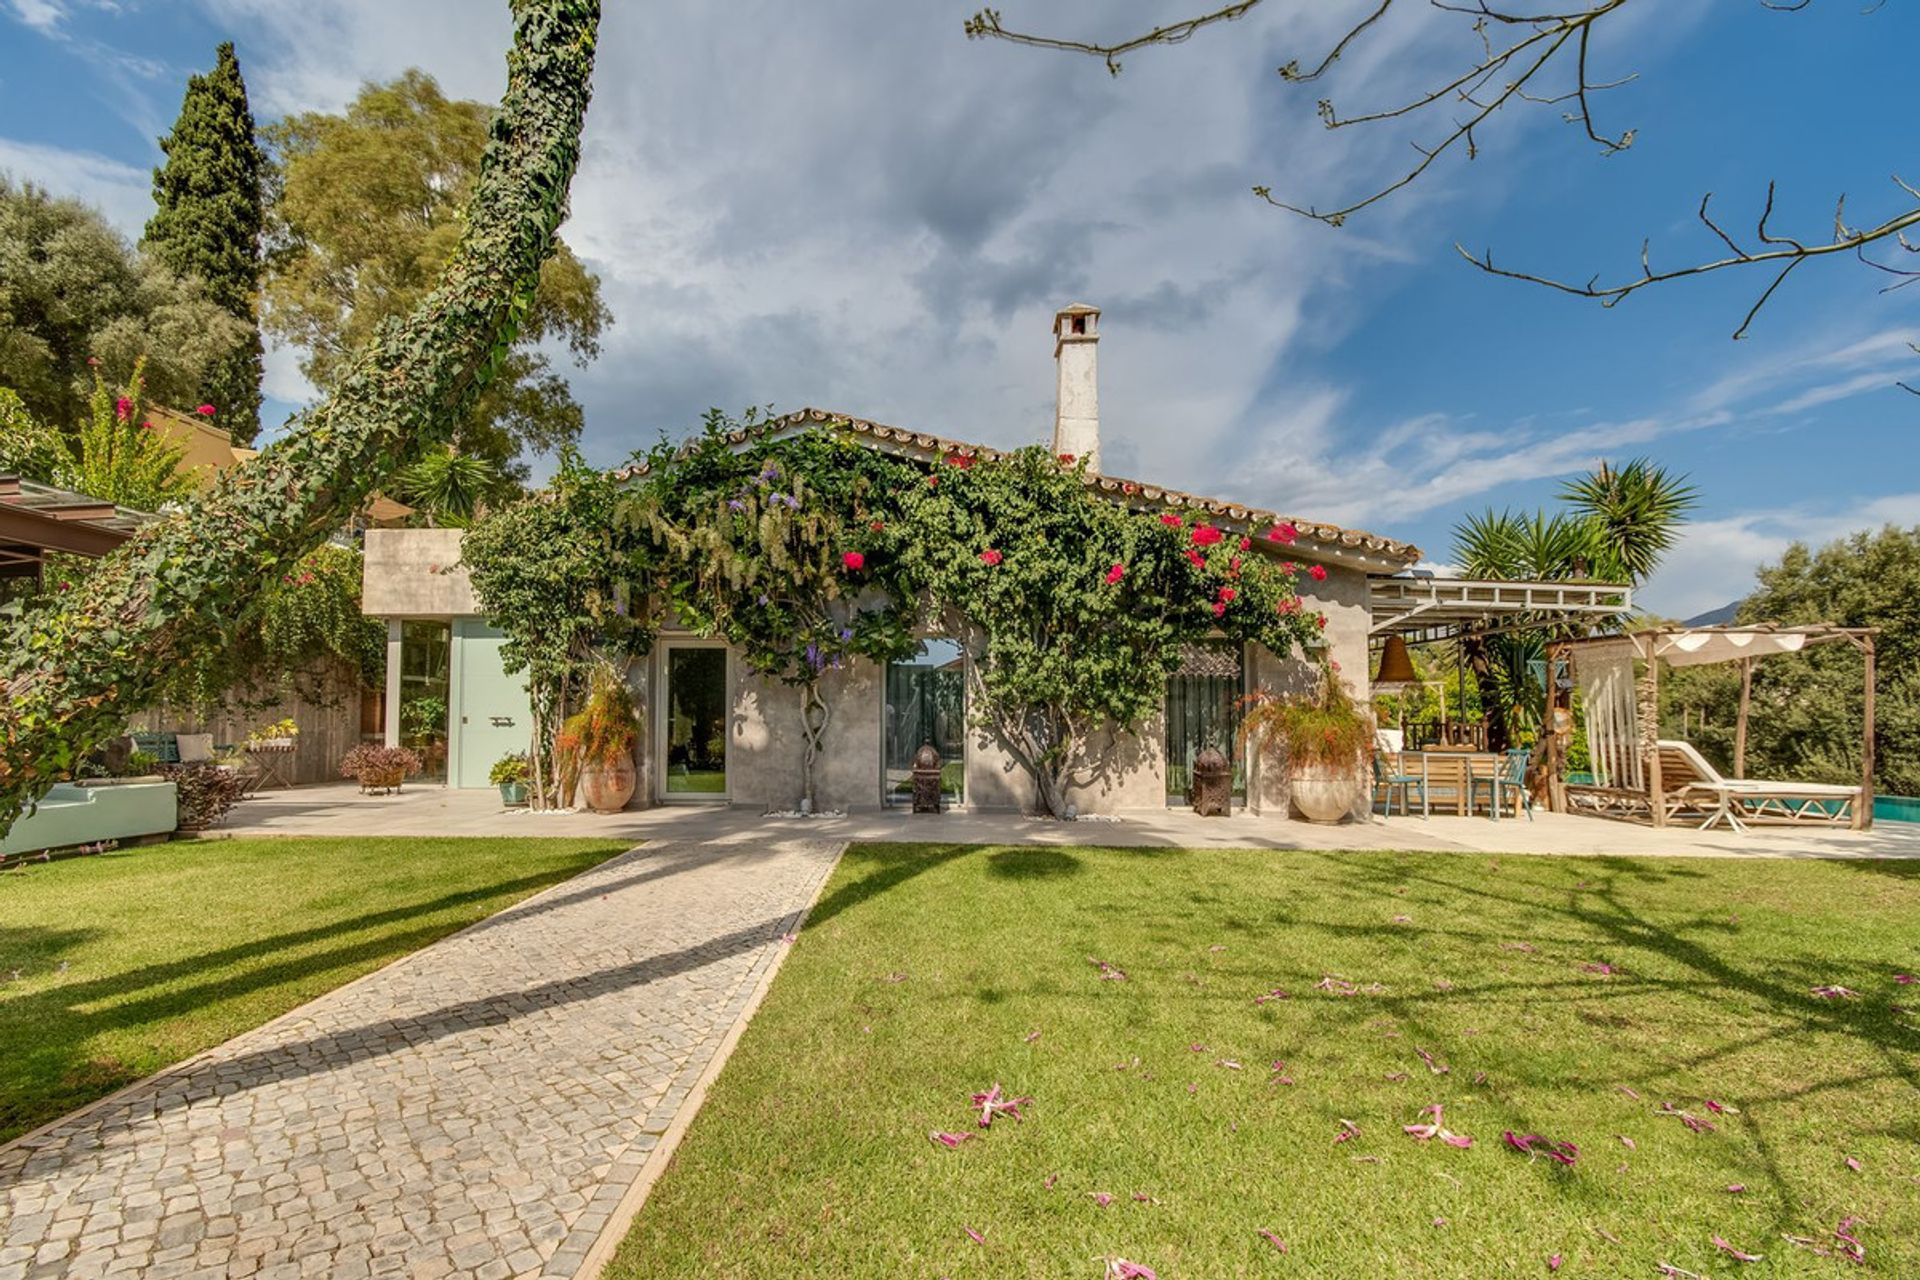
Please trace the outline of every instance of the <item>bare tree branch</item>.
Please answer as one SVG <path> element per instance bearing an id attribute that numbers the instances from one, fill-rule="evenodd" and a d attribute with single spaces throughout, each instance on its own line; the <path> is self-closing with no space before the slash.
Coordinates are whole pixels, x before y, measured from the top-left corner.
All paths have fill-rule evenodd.
<path id="1" fill-rule="evenodd" d="M 1110 74 L 1117 76 L 1121 69 L 1120 56 L 1151 45 L 1172 45 L 1182 43 L 1202 28 L 1218 23 L 1237 19 L 1259 4 L 1262 0 L 1240 0 L 1216 11 L 1156 28 L 1140 36 L 1107 45 L 1063 39 L 1010 31 L 1004 28 L 999 11 L 985 7 L 966 21 L 964 30 L 968 38 L 993 38 L 1031 47 L 1085 54 L 1102 58 Z M 1383 11 L 1393 0 L 1384 0 Z"/>
<path id="2" fill-rule="evenodd" d="M 1495 265 L 1490 251 L 1477 257 L 1456 243 L 1456 250 L 1469 262 L 1490 274 L 1532 283 L 1577 296 L 1595 299 L 1608 309 L 1648 286 L 1739 267 L 1767 264 L 1780 269 L 1746 313 L 1732 337 L 1744 338 L 1758 313 L 1791 272 L 1809 260 L 1849 252 L 1879 270 L 1902 278 L 1882 292 L 1905 286 L 1920 276 L 1920 268 L 1903 268 L 1872 261 L 1863 252 L 1868 245 L 1890 242 L 1910 252 L 1920 252 L 1920 248 L 1907 240 L 1903 231 L 1920 225 L 1920 208 L 1911 209 L 1868 229 L 1849 228 L 1844 220 L 1844 197 L 1836 211 L 1833 240 L 1811 245 L 1795 238 L 1774 233 L 1769 227 L 1776 187 L 1769 183 L 1765 205 L 1755 233 L 1760 244 L 1770 247 L 1757 250 L 1745 249 L 1708 213 L 1712 192 L 1703 198 L 1697 216 L 1730 249 L 1730 256 L 1662 271 L 1650 268 L 1648 247 L 1643 244 L 1641 276 L 1618 284 L 1600 285 L 1595 277 L 1581 285 Z M 1894 181 L 1909 193 L 1914 189 L 1896 177 Z"/>

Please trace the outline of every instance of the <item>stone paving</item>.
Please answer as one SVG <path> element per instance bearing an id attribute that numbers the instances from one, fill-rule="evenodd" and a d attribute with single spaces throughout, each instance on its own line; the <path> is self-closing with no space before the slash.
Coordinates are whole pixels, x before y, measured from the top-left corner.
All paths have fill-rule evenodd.
<path id="1" fill-rule="evenodd" d="M 58 1277 L 417 1277 L 421 1280 L 572 1277 L 814 896 L 842 846 L 822 839 L 775 838 L 747 843 L 678 842 L 635 850 L 0 1150 L 0 1280 Z"/>

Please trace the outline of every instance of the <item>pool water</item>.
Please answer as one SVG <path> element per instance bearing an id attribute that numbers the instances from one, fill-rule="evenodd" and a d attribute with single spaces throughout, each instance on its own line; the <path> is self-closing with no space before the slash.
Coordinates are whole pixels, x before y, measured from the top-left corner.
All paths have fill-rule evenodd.
<path id="1" fill-rule="evenodd" d="M 1920 797 L 1886 796 L 1875 796 L 1873 807 L 1874 821 L 1920 822 Z"/>

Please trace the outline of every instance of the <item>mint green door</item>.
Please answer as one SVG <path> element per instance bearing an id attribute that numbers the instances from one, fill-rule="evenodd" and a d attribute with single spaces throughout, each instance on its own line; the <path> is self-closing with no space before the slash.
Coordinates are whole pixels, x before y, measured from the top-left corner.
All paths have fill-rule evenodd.
<path id="1" fill-rule="evenodd" d="M 479 618 L 454 619 L 452 650 L 452 747 L 449 763 L 450 784 L 464 789 L 489 787 L 488 774 L 493 764 L 504 755 L 528 750 L 531 730 L 530 705 L 522 673 L 510 675 L 503 670 L 500 654 L 503 634 Z"/>

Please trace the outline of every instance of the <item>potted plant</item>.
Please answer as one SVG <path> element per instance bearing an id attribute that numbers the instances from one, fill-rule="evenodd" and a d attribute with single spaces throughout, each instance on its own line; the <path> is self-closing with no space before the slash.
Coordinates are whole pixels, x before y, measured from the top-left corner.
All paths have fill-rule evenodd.
<path id="1" fill-rule="evenodd" d="M 524 806 L 528 801 L 528 787 L 531 771 L 529 756 L 524 752 L 506 754 L 492 765 L 489 775 L 490 782 L 498 788 L 503 804 L 508 807 Z"/>
<path id="2" fill-rule="evenodd" d="M 1374 730 L 1373 721 L 1329 671 L 1315 692 L 1302 696 L 1281 696 L 1264 689 L 1251 696 L 1241 731 L 1245 741 L 1256 744 L 1273 763 L 1287 771 L 1291 807 L 1301 816 L 1316 823 L 1337 823 L 1350 812 L 1367 785 Z"/>
<path id="3" fill-rule="evenodd" d="M 418 755 L 407 748 L 368 744 L 362 744 L 349 751 L 341 761 L 340 775 L 357 779 L 363 794 L 398 792 L 405 778 L 419 772 L 423 766 Z"/>
<path id="4" fill-rule="evenodd" d="M 632 752 L 637 739 L 637 717 L 630 689 L 611 667 L 602 666 L 594 671 L 585 708 L 567 720 L 560 736 L 561 746 L 578 772 L 580 801 L 595 813 L 611 813 L 623 809 L 633 795 L 638 780 Z"/>

